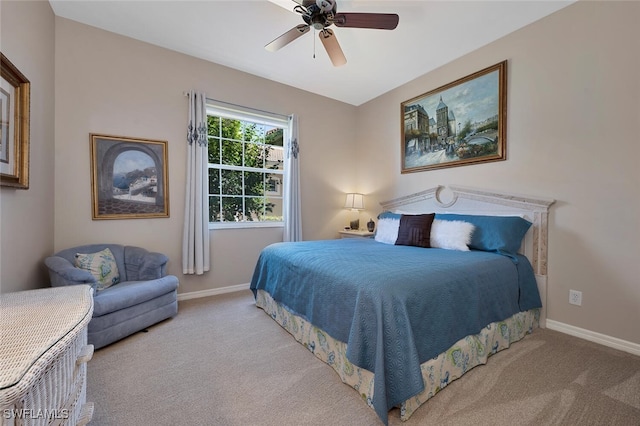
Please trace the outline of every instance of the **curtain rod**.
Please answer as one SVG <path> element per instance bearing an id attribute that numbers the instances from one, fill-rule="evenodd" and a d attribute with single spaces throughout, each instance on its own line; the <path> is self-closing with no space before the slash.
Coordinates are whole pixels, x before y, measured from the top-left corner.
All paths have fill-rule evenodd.
<path id="1" fill-rule="evenodd" d="M 286 115 L 262 110 L 254 108 L 248 107 L 243 106 L 207 97 L 206 100 L 221 104 L 227 105 L 241 110 L 247 110 L 252 111 L 257 113 L 266 114 L 283 118 L 288 120 L 290 116 Z M 190 96 L 190 92 L 184 90 L 183 94 L 186 98 Z"/>

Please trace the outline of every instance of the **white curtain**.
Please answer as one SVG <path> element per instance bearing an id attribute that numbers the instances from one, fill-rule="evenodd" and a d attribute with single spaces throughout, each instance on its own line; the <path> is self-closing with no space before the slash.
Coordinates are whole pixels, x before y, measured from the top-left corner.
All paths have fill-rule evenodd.
<path id="1" fill-rule="evenodd" d="M 291 115 L 289 118 L 289 137 L 285 145 L 285 168 L 287 175 L 284 184 L 283 205 L 284 203 L 284 218 L 285 224 L 283 238 L 284 241 L 302 241 L 302 235 L 301 212 L 300 189 L 299 166 L 298 124 L 296 115 Z"/>
<path id="2" fill-rule="evenodd" d="M 208 149 L 207 130 L 206 97 L 204 93 L 189 91 L 189 111 L 187 141 L 187 172 L 186 181 L 182 260 L 184 274 L 202 274 L 210 269 L 210 247 L 208 225 L 208 166 Z"/>

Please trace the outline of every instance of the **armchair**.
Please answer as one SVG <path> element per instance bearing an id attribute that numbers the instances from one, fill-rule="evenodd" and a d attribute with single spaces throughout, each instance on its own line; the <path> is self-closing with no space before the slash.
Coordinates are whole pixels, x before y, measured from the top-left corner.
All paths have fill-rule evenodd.
<path id="1" fill-rule="evenodd" d="M 80 285 L 90 285 L 94 290 L 94 309 L 92 318 L 88 326 L 88 342 L 98 349 L 146 328 L 154 324 L 177 314 L 177 294 L 178 280 L 176 276 L 166 274 L 166 265 L 168 258 L 164 254 L 151 252 L 139 247 L 110 244 L 92 244 L 65 249 L 46 259 L 44 263 L 48 269 L 51 286 Z M 118 282 L 100 291 L 98 281 L 90 271 L 76 267 L 74 261 L 77 253 L 87 254 L 100 252 L 108 247 L 113 254 L 120 278 Z"/>

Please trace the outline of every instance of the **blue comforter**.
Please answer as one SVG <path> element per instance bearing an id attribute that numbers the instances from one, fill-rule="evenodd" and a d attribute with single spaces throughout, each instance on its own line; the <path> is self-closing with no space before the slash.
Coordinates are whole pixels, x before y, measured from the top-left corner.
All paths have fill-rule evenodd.
<path id="1" fill-rule="evenodd" d="M 519 255 L 517 261 L 499 254 L 480 251 L 464 252 L 440 249 L 382 244 L 372 239 L 341 239 L 335 240 L 272 244 L 263 250 L 257 263 L 250 287 L 255 295 L 258 289 L 265 290 L 278 302 L 338 340 L 347 344 L 347 357 L 354 364 L 375 373 L 373 406 L 382 420 L 387 423 L 388 410 L 422 391 L 424 387 L 419 364 L 435 357 L 465 336 L 477 333 L 489 323 L 506 319 L 518 312 L 540 307 L 541 303 L 532 267 L 525 257 Z"/>

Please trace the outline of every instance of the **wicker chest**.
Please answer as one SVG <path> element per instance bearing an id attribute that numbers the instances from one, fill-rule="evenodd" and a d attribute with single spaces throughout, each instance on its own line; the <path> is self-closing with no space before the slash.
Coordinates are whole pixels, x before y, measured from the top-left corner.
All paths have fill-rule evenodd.
<path id="1" fill-rule="evenodd" d="M 93 403 L 86 403 L 86 379 L 87 363 L 93 355 L 93 345 L 87 345 L 87 327 L 93 312 L 92 290 L 89 286 L 79 285 L 0 294 L 0 425 L 82 425 L 89 422 L 93 414 Z"/>

